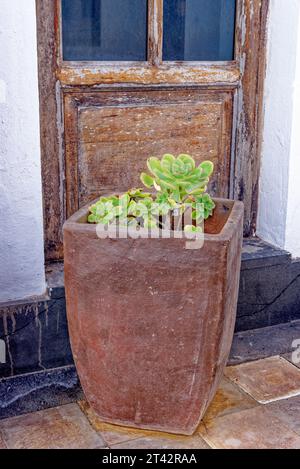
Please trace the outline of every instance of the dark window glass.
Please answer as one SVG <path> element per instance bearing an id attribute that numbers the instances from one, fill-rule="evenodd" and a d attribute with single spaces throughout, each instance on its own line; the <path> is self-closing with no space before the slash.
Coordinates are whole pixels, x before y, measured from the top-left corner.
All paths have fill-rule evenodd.
<path id="1" fill-rule="evenodd" d="M 145 61 L 147 54 L 147 0 L 62 0 L 62 26 L 63 60 L 94 61 Z"/>
<path id="2" fill-rule="evenodd" d="M 171 61 L 175 60 L 198 61 L 226 61 L 233 60 L 234 54 L 235 14 L 236 4 L 236 0 L 164 0 L 164 27 L 163 50 L 163 60 Z"/>

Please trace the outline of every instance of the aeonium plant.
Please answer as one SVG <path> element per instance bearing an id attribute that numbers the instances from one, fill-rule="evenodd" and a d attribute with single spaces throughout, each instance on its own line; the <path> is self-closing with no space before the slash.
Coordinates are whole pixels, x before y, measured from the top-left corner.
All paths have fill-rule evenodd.
<path id="1" fill-rule="evenodd" d="M 153 192 L 145 192 L 143 188 L 132 189 L 120 195 L 102 196 L 96 203 L 91 206 L 88 218 L 89 223 L 99 223 L 104 225 L 117 224 L 124 226 L 140 228 L 157 228 L 161 229 L 170 227 L 170 218 L 189 212 L 189 222 L 182 227 L 186 233 L 201 231 L 200 223 L 212 215 L 215 205 L 207 190 L 209 179 L 213 172 L 214 167 L 212 161 L 204 161 L 197 166 L 193 157 L 186 154 L 180 154 L 177 158 L 170 154 L 165 154 L 162 158 L 150 157 L 147 161 L 147 166 L 150 174 L 143 172 L 140 177 L 141 181 L 146 188 Z"/>

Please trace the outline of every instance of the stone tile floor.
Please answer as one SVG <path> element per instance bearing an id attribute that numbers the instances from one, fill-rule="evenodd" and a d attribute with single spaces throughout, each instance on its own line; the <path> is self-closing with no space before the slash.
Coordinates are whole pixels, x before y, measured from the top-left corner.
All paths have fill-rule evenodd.
<path id="1" fill-rule="evenodd" d="M 85 401 L 53 408 L 0 421 L 0 449 L 41 448 L 73 448 L 152 449 L 201 449 L 220 448 L 229 449 L 300 448 L 300 369 L 289 361 L 290 357 L 282 357 L 278 356 L 226 368 L 224 377 L 218 391 L 203 420 L 193 436 L 185 436 L 126 428 L 105 423 L 96 416 Z"/>

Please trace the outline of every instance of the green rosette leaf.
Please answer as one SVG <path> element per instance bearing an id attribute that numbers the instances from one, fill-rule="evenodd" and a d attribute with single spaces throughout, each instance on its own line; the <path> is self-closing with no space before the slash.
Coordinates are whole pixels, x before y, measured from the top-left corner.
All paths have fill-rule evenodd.
<path id="1" fill-rule="evenodd" d="M 214 170 L 214 164 L 210 161 L 203 161 L 199 166 L 199 168 L 201 168 L 206 177 L 210 177 L 212 174 Z"/>
<path id="2" fill-rule="evenodd" d="M 141 173 L 140 178 L 141 182 L 145 185 L 144 186 L 148 188 L 152 188 L 154 184 L 154 182 L 153 177 L 152 177 L 146 173 Z"/>

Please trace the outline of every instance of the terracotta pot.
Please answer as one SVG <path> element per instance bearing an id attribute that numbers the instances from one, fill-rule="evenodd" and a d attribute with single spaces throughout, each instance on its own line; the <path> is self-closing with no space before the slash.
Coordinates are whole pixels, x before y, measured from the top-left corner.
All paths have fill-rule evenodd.
<path id="1" fill-rule="evenodd" d="M 73 353 L 77 369 L 85 395 L 92 408 L 103 421 L 129 426 L 191 435 L 196 429 L 216 391 L 229 355 L 234 330 L 241 258 L 243 207 L 241 202 L 217 199 L 217 207 L 212 218 L 206 223 L 203 248 L 194 250 L 186 249 L 186 239 L 98 239 L 96 232 L 96 226 L 86 223 L 88 208 L 82 208 L 65 223 L 64 230 L 65 265 L 65 280 L 68 321 Z"/>

